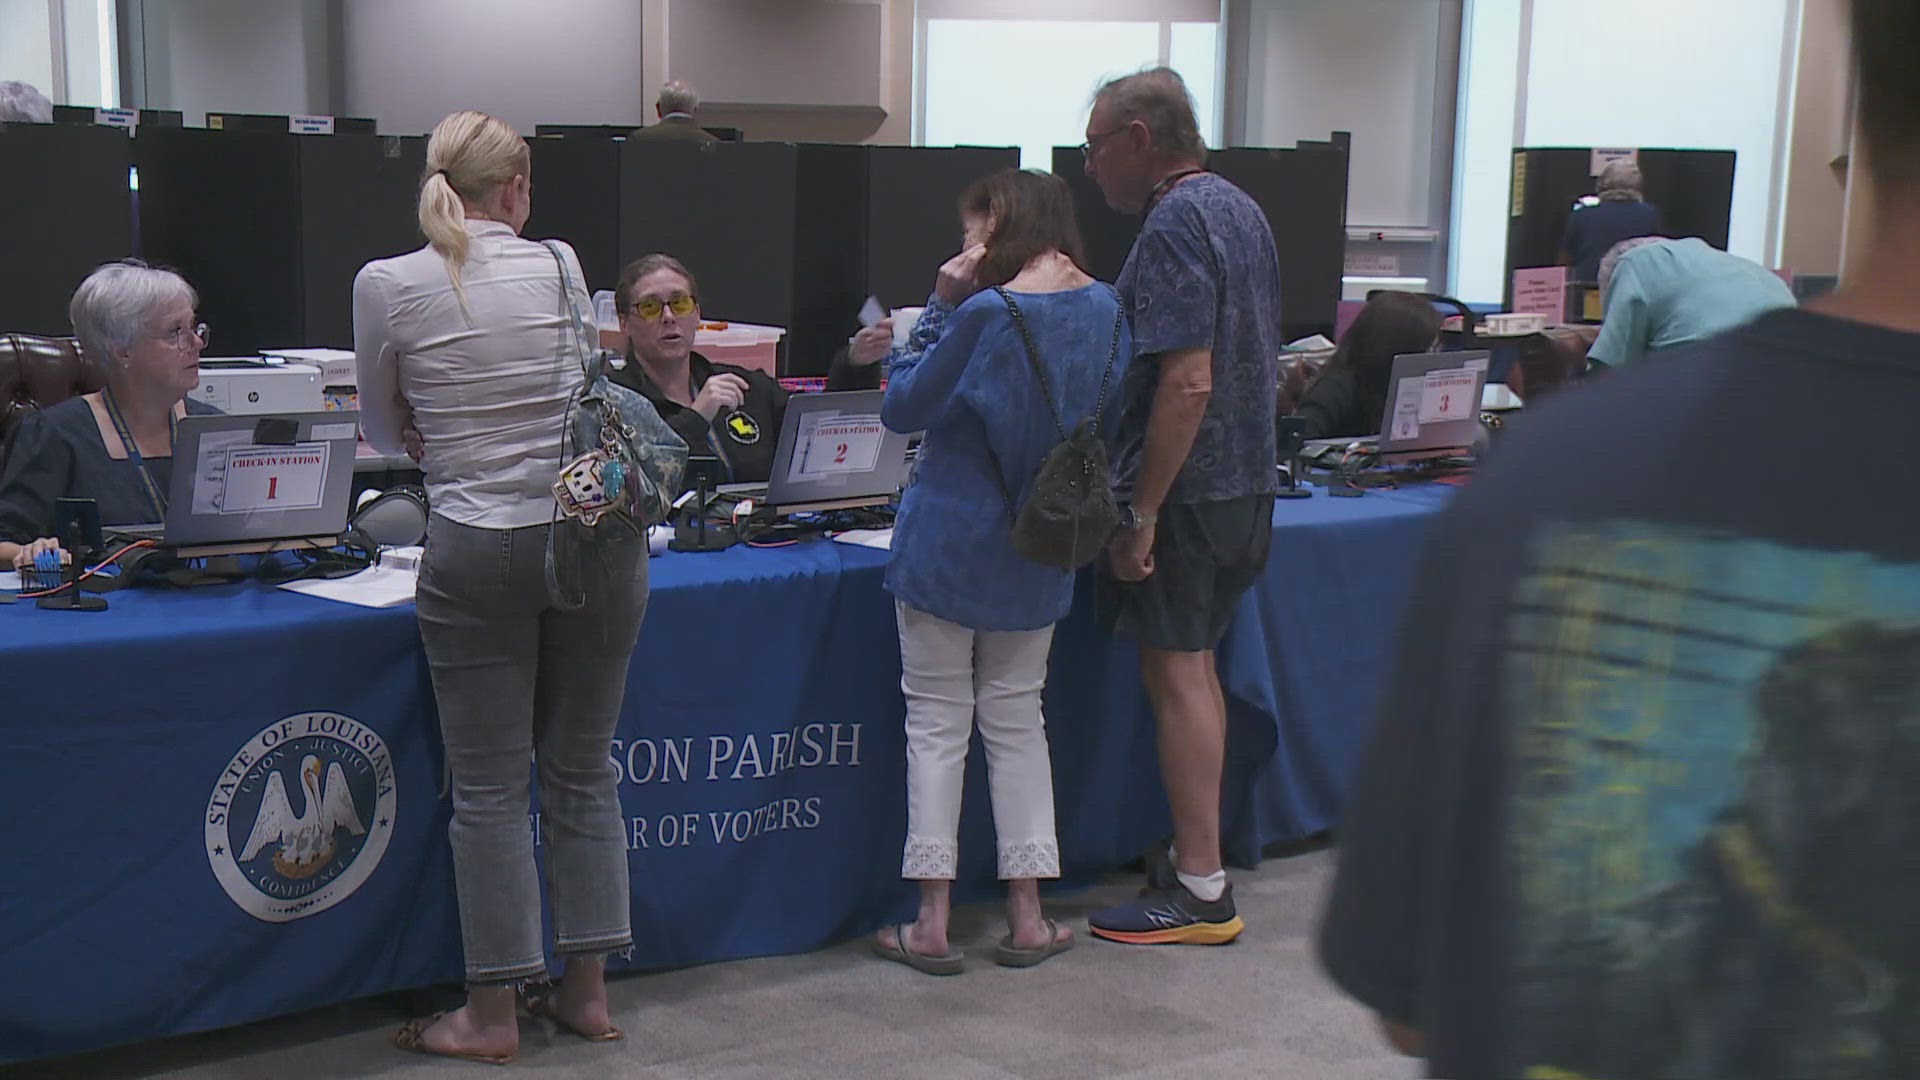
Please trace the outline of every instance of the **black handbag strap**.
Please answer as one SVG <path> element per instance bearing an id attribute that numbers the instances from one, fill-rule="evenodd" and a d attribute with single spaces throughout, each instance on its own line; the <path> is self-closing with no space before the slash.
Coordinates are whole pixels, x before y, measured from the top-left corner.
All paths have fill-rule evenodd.
<path id="1" fill-rule="evenodd" d="M 1050 386 L 1044 367 L 1039 359 L 1036 345 L 1022 312 L 1010 293 L 1003 286 L 995 286 L 994 290 L 1004 302 L 1020 336 L 1031 368 L 1037 380 L 1044 400 L 1062 442 L 1069 438 L 1059 408 L 1054 404 Z M 1116 318 L 1108 356 L 1092 418 L 1092 433 L 1097 436 L 1112 373 L 1116 363 L 1121 331 L 1124 325 L 1125 311 L 1116 294 Z M 1010 521 L 1017 520 L 1017 514 L 998 458 L 988 441 L 987 448 L 994 478 Z"/>

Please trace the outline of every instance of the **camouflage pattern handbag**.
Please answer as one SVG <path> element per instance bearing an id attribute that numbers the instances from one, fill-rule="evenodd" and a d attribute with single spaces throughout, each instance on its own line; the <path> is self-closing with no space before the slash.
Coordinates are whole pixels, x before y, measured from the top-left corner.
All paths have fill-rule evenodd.
<path id="1" fill-rule="evenodd" d="M 679 493 L 689 448 L 641 394 L 614 383 L 605 375 L 605 352 L 587 338 L 587 323 L 575 300 L 570 272 L 554 241 L 544 241 L 559 267 L 572 345 L 582 367 L 583 383 L 569 407 L 566 440 L 575 456 L 564 465 L 552 488 L 563 514 L 594 527 L 608 514 L 635 532 L 666 520 Z"/>

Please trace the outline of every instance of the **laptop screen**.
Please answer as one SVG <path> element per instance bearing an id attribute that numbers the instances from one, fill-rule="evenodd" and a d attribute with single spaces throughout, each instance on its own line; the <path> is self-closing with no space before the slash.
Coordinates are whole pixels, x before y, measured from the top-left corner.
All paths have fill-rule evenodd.
<path id="1" fill-rule="evenodd" d="M 909 436 L 887 430 L 880 419 L 883 390 L 793 395 L 789 400 L 765 498 L 776 506 L 850 499 L 889 499 L 897 494 L 904 479 Z"/>
<path id="2" fill-rule="evenodd" d="M 1379 452 L 1383 454 L 1472 447 L 1479 434 L 1479 411 L 1490 359 L 1488 351 L 1457 351 L 1400 355 L 1395 358 L 1379 435 Z"/>

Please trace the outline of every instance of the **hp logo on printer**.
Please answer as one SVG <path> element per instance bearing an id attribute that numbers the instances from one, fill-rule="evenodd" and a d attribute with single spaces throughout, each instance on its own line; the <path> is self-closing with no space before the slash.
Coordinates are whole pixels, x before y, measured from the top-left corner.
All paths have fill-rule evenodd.
<path id="1" fill-rule="evenodd" d="M 263 728 L 231 759 L 214 784 L 205 815 L 206 850 L 214 874 L 232 900 L 247 913 L 267 922 L 288 922 L 320 912 L 346 899 L 366 881 L 380 862 L 392 833 L 397 801 L 393 763 L 383 738 L 367 726 L 338 713 L 314 712 L 293 715 Z"/>

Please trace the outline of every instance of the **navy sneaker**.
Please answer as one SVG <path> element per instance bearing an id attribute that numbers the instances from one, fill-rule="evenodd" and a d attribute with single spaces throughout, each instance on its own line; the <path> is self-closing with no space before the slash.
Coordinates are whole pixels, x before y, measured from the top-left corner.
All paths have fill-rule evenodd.
<path id="1" fill-rule="evenodd" d="M 1242 931 L 1245 925 L 1236 912 L 1230 884 L 1217 901 L 1202 901 L 1176 879 L 1171 888 L 1146 890 L 1137 898 L 1096 913 L 1089 918 L 1090 929 L 1097 937 L 1128 944 L 1187 944 L 1218 945 L 1232 942 Z"/>

